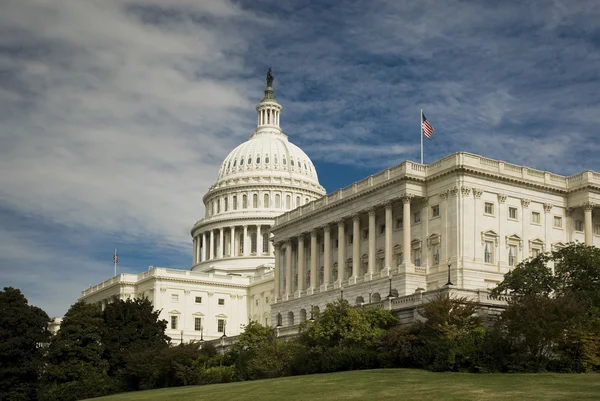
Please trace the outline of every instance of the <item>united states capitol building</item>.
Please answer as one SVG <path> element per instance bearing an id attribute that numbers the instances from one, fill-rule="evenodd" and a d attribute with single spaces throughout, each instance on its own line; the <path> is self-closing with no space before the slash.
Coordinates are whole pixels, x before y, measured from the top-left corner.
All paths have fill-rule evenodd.
<path id="1" fill-rule="evenodd" d="M 503 275 L 524 259 L 562 247 L 574 241 L 597 246 L 600 242 L 600 219 L 593 213 L 600 202 L 600 172 L 586 171 L 568 177 L 462 152 L 449 155 L 431 164 L 421 164 L 409 161 L 393 166 L 330 194 L 319 184 L 317 172 L 309 157 L 289 140 L 280 127 L 281 105 L 276 101 L 270 73 L 263 99 L 257 106 L 257 127 L 246 142 L 235 148 L 224 160 L 215 183 L 204 196 L 205 216 L 192 226 L 192 264 L 189 270 L 154 268 L 139 274 L 120 274 L 82 292 L 82 300 L 104 306 L 116 299 L 147 297 L 168 323 L 166 334 L 175 342 L 236 336 L 250 320 L 291 333 L 316 310 L 322 310 L 328 302 L 342 297 L 354 305 L 370 305 L 393 309 L 403 319 L 413 319 L 412 310 L 426 299 L 443 290 L 473 299 L 490 308 L 502 302 L 489 297 L 489 291 L 502 281 Z"/>

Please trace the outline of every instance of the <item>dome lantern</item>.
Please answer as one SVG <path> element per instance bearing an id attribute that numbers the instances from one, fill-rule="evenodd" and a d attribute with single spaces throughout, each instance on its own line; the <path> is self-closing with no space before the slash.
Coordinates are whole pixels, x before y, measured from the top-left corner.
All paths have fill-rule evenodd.
<path id="1" fill-rule="evenodd" d="M 260 103 L 256 106 L 257 116 L 257 130 L 251 136 L 251 137 L 257 134 L 266 133 L 281 133 L 280 122 L 280 114 L 282 107 L 276 100 L 273 88 L 273 84 L 274 76 L 270 67 L 267 74 L 267 85 L 264 91 L 264 95 Z"/>

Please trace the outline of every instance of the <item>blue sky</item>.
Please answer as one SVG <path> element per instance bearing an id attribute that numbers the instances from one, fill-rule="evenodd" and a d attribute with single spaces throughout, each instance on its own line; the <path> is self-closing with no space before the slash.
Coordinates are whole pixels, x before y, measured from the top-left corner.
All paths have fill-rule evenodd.
<path id="1" fill-rule="evenodd" d="M 587 169 L 600 170 L 598 131 L 600 124 L 600 1 L 435 1 L 365 0 L 357 1 L 97 0 L 0 0 L 0 259 L 0 286 L 15 286 L 52 316 L 62 315 L 88 285 L 99 283 L 112 275 L 112 252 L 119 247 L 121 272 L 141 272 L 150 265 L 189 268 L 191 257 L 190 227 L 204 215 L 202 196 L 214 181 L 221 162 L 231 149 L 245 140 L 255 127 L 255 104 L 261 99 L 267 67 L 274 68 L 276 96 L 284 108 L 280 119 L 285 133 L 313 159 L 322 183 L 329 192 L 403 160 L 419 158 L 419 111 L 422 107 L 437 132 L 425 145 L 426 163 L 459 149 L 567 175 Z"/>

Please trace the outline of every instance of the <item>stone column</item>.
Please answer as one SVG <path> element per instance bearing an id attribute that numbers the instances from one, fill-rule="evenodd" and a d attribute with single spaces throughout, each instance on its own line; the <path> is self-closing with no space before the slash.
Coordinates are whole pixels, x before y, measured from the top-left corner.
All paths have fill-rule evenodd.
<path id="1" fill-rule="evenodd" d="M 403 204 L 403 264 L 405 267 L 411 265 L 411 212 L 410 203 L 413 196 L 407 194 L 402 198 Z"/>
<path id="2" fill-rule="evenodd" d="M 345 274 L 345 224 L 344 220 L 339 220 L 338 223 L 338 277 L 337 275 L 338 286 L 341 286 L 341 282 L 344 280 Z"/>
<path id="3" fill-rule="evenodd" d="M 202 262 L 206 261 L 207 257 L 207 243 L 206 232 L 203 232 L 202 235 L 202 253 L 201 260 Z"/>
<path id="4" fill-rule="evenodd" d="M 594 205 L 590 202 L 586 202 L 582 205 L 584 212 L 584 225 L 585 245 L 592 246 L 593 244 L 593 226 L 592 212 Z"/>
<path id="5" fill-rule="evenodd" d="M 302 232 L 298 238 L 298 285 L 297 297 L 301 296 L 304 290 L 305 276 L 305 262 L 304 239 L 304 235 Z"/>
<path id="6" fill-rule="evenodd" d="M 372 207 L 368 212 L 369 219 L 368 224 L 368 236 L 369 234 L 368 243 L 368 271 L 365 279 L 371 280 L 375 270 L 376 252 L 376 235 L 377 237 L 376 228 L 376 210 Z"/>
<path id="7" fill-rule="evenodd" d="M 385 254 L 384 271 L 382 271 L 382 275 L 388 275 L 392 266 L 393 240 L 393 230 L 392 201 L 385 203 Z"/>
<path id="8" fill-rule="evenodd" d="M 360 260 L 360 218 L 358 214 L 353 215 L 353 230 L 352 259 L 352 276 L 349 280 L 351 284 L 355 284 L 359 274 Z"/>
<path id="9" fill-rule="evenodd" d="M 327 290 L 330 284 L 331 280 L 331 237 L 330 226 L 326 225 L 324 228 L 324 285 L 322 286 L 322 290 Z"/>
<path id="10" fill-rule="evenodd" d="M 224 254 L 224 228 L 220 228 L 219 231 L 219 243 L 218 256 L 221 260 L 223 258 Z"/>
<path id="11" fill-rule="evenodd" d="M 262 257 L 263 243 L 261 231 L 261 226 L 259 225 L 256 226 L 257 232 L 257 245 L 256 254 Z"/>
<path id="12" fill-rule="evenodd" d="M 199 240 L 197 236 L 196 236 L 194 237 L 193 238 L 193 258 L 192 262 L 193 266 L 194 264 L 198 263 L 197 242 L 198 244 Z"/>
<path id="13" fill-rule="evenodd" d="M 230 229 L 230 246 L 229 255 L 230 257 L 234 257 L 236 253 L 235 248 L 235 226 L 232 226 Z"/>
<path id="14" fill-rule="evenodd" d="M 249 226 L 245 225 L 243 227 L 243 256 L 247 256 L 250 254 L 248 244 L 247 237 L 248 239 L 248 227 Z"/>
<path id="15" fill-rule="evenodd" d="M 196 263 L 200 263 L 201 261 L 201 238 L 198 234 L 198 236 L 196 236 Z"/>
<path id="16" fill-rule="evenodd" d="M 315 292 L 317 280 L 317 231 L 313 229 L 311 232 L 310 265 L 310 287 L 307 292 L 308 294 L 312 294 Z"/>
<path id="17" fill-rule="evenodd" d="M 209 259 L 211 259 L 211 260 L 215 258 L 215 252 L 214 250 L 215 246 L 214 229 L 211 229 L 210 232 L 210 240 L 209 253 L 210 251 Z"/>
<path id="18" fill-rule="evenodd" d="M 285 274 L 286 284 L 285 288 L 286 292 L 285 297 L 286 300 L 292 298 L 292 285 L 293 281 L 292 272 L 292 244 L 291 240 L 286 241 Z"/>
<path id="19" fill-rule="evenodd" d="M 280 254 L 280 243 L 275 243 L 274 246 L 275 263 L 274 272 L 274 289 L 275 297 L 276 301 L 280 299 L 281 296 L 280 291 L 281 271 Z"/>

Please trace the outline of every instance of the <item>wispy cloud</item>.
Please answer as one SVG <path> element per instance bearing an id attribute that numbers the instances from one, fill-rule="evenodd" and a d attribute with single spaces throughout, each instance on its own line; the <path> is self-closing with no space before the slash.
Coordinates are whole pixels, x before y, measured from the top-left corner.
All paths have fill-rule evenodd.
<path id="1" fill-rule="evenodd" d="M 60 314 L 84 286 L 103 279 L 107 259 L 115 246 L 130 248 L 131 272 L 151 264 L 186 266 L 189 262 L 189 227 L 205 213 L 200 199 L 214 180 L 222 159 L 254 129 L 254 104 L 260 99 L 265 69 L 272 65 L 276 75 L 276 94 L 283 106 L 282 122 L 285 132 L 314 159 L 317 169 L 328 167 L 321 183 L 333 190 L 404 159 L 418 160 L 419 108 L 424 108 L 437 133 L 426 144 L 426 161 L 432 161 L 452 151 L 464 150 L 566 174 L 589 168 L 598 170 L 596 132 L 600 122 L 600 32 L 597 27 L 600 5 L 590 1 L 509 1 L 496 4 L 470 1 L 388 1 L 238 2 L 219 0 L 156 0 L 30 1 L 6 0 L 0 14 L 0 172 L 0 215 L 2 219 L 0 266 L 1 281 L 33 292 L 37 300 L 52 299 L 51 314 Z M 40 235 L 40 226 L 53 234 Z"/>

